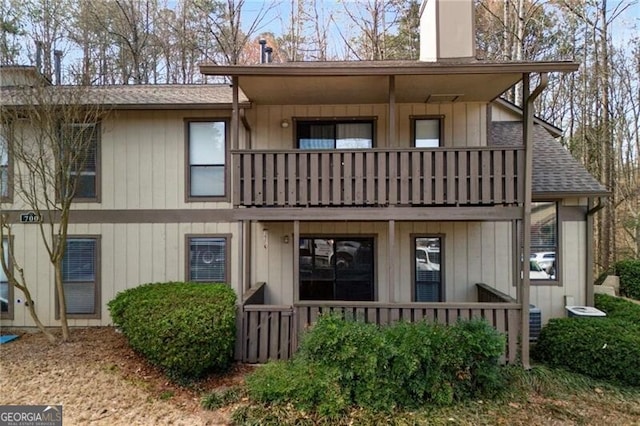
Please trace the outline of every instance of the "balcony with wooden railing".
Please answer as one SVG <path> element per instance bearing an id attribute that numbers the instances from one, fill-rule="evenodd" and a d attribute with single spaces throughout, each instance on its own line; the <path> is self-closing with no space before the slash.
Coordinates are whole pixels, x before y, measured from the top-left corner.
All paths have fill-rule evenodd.
<path id="1" fill-rule="evenodd" d="M 524 151 L 522 147 L 479 147 L 473 148 L 395 149 L 339 150 L 240 150 L 232 152 L 233 169 L 233 203 L 235 207 L 350 207 L 421 206 L 511 206 L 523 203 Z"/>

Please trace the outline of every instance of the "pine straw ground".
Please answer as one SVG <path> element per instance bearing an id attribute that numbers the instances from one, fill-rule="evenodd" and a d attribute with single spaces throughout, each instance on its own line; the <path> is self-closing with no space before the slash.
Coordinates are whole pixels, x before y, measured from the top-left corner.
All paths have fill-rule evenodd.
<path id="1" fill-rule="evenodd" d="M 64 425 L 206 425 L 229 424 L 232 412 L 238 405 L 246 405 L 246 401 L 214 411 L 206 411 L 199 406 L 202 396 L 209 391 L 240 385 L 252 366 L 236 365 L 230 374 L 220 377 L 212 377 L 190 388 L 183 388 L 168 382 L 160 372 L 148 364 L 128 347 L 123 336 L 110 327 L 72 330 L 72 342 L 50 346 L 41 334 L 22 334 L 18 340 L 0 346 L 0 404 L 63 404 Z M 543 388 L 535 377 L 521 396 L 502 402 L 475 401 L 464 405 L 432 410 L 418 415 L 382 416 L 367 420 L 344 419 L 344 423 L 444 424 L 453 425 L 487 424 L 528 425 L 640 425 L 640 392 L 621 392 L 606 386 L 581 385 L 573 393 L 560 386 L 551 392 Z M 273 410 L 266 407 L 264 421 L 273 424 Z M 295 419 L 284 414 L 277 423 L 285 422 L 298 423 Z"/>
<path id="2" fill-rule="evenodd" d="M 14 404 L 63 405 L 63 424 L 68 425 L 83 425 L 87 424 L 104 425 L 221 425 L 229 423 L 231 407 L 214 412 L 203 410 L 200 406 L 201 394 L 206 391 L 242 383 L 243 377 L 250 367 L 238 365 L 225 377 L 213 377 L 190 388 L 183 388 L 169 382 L 161 373 L 128 347 L 125 338 L 111 327 L 72 329 L 72 342 L 52 345 L 40 334 L 23 333 L 19 339 L 0 346 L 0 404 Z"/>

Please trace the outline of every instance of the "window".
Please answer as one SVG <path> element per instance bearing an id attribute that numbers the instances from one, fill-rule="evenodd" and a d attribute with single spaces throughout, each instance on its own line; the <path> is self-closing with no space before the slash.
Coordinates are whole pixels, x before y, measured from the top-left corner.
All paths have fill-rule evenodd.
<path id="1" fill-rule="evenodd" d="M 300 300 L 332 300 L 355 301 L 374 301 L 374 238 L 350 237 L 339 238 L 321 237 L 305 237 L 300 239 L 299 246 L 300 272 Z"/>
<path id="2" fill-rule="evenodd" d="M 0 318 L 13 319 L 13 288 L 10 286 L 3 268 L 0 265 Z M 2 242 L 4 251 L 5 263 L 9 266 L 9 255 L 8 251 L 9 249 L 8 240 L 4 239 Z"/>
<path id="3" fill-rule="evenodd" d="M 224 197 L 226 193 L 226 149 L 227 131 L 226 121 L 191 121 L 187 122 L 188 158 L 188 195 L 191 200 L 199 200 L 209 197 Z"/>
<path id="4" fill-rule="evenodd" d="M 441 126 L 442 118 L 440 117 L 412 117 L 412 138 L 415 148 L 434 148 L 442 146 L 442 124 Z"/>
<path id="5" fill-rule="evenodd" d="M 9 201 L 11 197 L 10 178 L 10 172 L 9 143 L 9 127 L 6 125 L 0 125 L 0 198 L 4 201 Z"/>
<path id="6" fill-rule="evenodd" d="M 444 301 L 442 273 L 442 237 L 413 237 L 414 267 L 414 298 L 416 302 L 440 302 Z"/>
<path id="7" fill-rule="evenodd" d="M 62 277 L 65 294 L 66 312 L 69 318 L 100 318 L 100 290 L 98 278 L 99 274 L 99 237 L 68 237 L 66 243 L 65 253 L 62 263 Z"/>
<path id="8" fill-rule="evenodd" d="M 373 147 L 373 120 L 327 121 L 315 120 L 317 121 L 296 121 L 297 145 L 299 149 L 311 149 L 315 150 L 324 149 L 360 149 Z"/>
<path id="9" fill-rule="evenodd" d="M 530 280 L 557 280 L 558 268 L 557 260 L 558 246 L 558 233 L 557 204 L 554 202 L 532 202 L 531 233 Z"/>
<path id="10" fill-rule="evenodd" d="M 187 237 L 188 243 L 188 280 L 195 282 L 208 282 L 229 283 L 227 274 L 228 268 L 228 246 L 226 237 L 215 237 L 203 236 L 201 237 Z"/>
<path id="11" fill-rule="evenodd" d="M 74 199 L 74 201 L 98 201 L 98 177 L 100 125 L 93 123 L 87 124 L 79 123 L 65 126 L 62 135 L 63 139 L 62 143 L 63 155 L 70 155 L 67 159 L 70 169 L 71 178 L 75 180 L 70 182 L 76 185 Z M 78 155 L 77 147 L 87 147 L 80 151 L 86 153 L 86 155 Z"/>

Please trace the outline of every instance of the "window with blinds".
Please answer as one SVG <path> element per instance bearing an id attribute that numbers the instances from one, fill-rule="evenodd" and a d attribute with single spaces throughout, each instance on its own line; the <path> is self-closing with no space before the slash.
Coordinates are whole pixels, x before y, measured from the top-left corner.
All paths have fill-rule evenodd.
<path id="1" fill-rule="evenodd" d="M 412 118 L 413 143 L 416 148 L 436 148 L 442 145 L 442 118 L 437 117 L 435 118 L 428 117 L 430 118 Z"/>
<path id="2" fill-rule="evenodd" d="M 0 131 L 0 197 L 4 198 L 8 198 L 10 194 L 9 191 L 9 163 L 8 142 L 6 134 L 6 126 L 2 126 L 1 126 Z"/>
<path id="3" fill-rule="evenodd" d="M 188 123 L 188 148 L 189 170 L 189 196 L 194 197 L 218 197 L 225 196 L 226 185 L 225 181 L 226 145 L 226 121 L 196 121 Z"/>
<path id="4" fill-rule="evenodd" d="M 223 283 L 227 282 L 227 242 L 226 238 L 201 237 L 190 237 L 189 242 L 189 281 L 202 282 L 218 282 Z"/>
<path id="5" fill-rule="evenodd" d="M 66 249 L 62 264 L 62 269 L 63 285 L 65 293 L 66 309 L 67 314 L 71 315 L 76 314 L 95 314 L 97 305 L 97 277 L 98 247 L 96 238 L 68 238 L 66 242 Z"/>
<path id="6" fill-rule="evenodd" d="M 365 149 L 373 147 L 373 134 L 374 130 L 373 121 L 369 120 L 364 120 L 337 121 L 297 121 L 296 128 L 298 148 L 311 150 L 330 149 Z"/>
<path id="7" fill-rule="evenodd" d="M 99 124 L 91 123 L 77 123 L 65 126 L 62 135 L 63 139 L 62 141 L 63 155 L 67 156 L 71 169 L 70 174 L 76 181 L 76 186 L 74 199 L 87 199 L 89 200 L 98 198 L 97 183 L 98 155 L 99 140 L 98 140 L 100 131 Z M 78 155 L 77 147 L 85 147 L 83 155 Z M 68 154 L 68 150 L 73 151 Z"/>

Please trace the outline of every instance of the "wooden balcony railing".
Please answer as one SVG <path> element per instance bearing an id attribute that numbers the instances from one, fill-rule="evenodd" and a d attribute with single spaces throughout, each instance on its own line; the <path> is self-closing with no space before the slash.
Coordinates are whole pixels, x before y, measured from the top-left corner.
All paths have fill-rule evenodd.
<path id="1" fill-rule="evenodd" d="M 400 206 L 438 206 L 515 205 L 523 202 L 524 150 L 520 147 L 485 147 L 481 148 L 391 149 L 316 151 L 299 150 L 271 151 L 233 151 L 234 183 L 233 206 L 259 207 Z"/>

